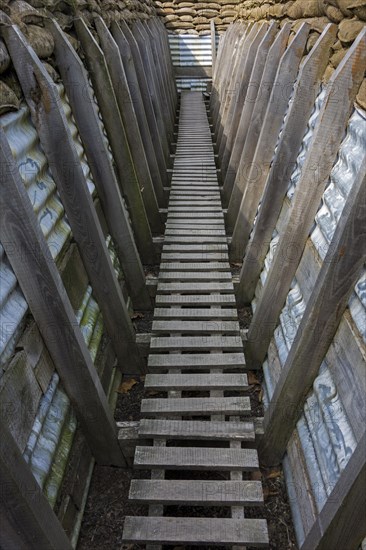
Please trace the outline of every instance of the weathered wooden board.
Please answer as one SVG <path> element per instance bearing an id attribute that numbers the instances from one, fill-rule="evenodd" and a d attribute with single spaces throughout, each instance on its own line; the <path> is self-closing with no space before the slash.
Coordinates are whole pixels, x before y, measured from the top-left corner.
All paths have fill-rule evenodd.
<path id="1" fill-rule="evenodd" d="M 223 422 L 191 420 L 146 419 L 141 419 L 139 427 L 139 434 L 141 438 L 162 437 L 181 440 L 189 439 L 193 441 L 200 440 L 221 440 L 226 441 L 230 440 L 247 441 L 255 441 L 255 431 L 253 423 L 248 421 L 244 422 Z"/>
<path id="2" fill-rule="evenodd" d="M 225 320 L 237 319 L 237 313 L 236 309 L 232 308 L 231 309 L 227 308 L 183 308 L 168 307 L 164 308 L 155 308 L 154 313 L 154 319 L 190 319 L 197 320 L 197 319 L 218 321 Z"/>
<path id="3" fill-rule="evenodd" d="M 148 367 L 154 370 L 157 369 L 179 368 L 177 369 L 208 369 L 217 367 L 218 368 L 245 368 L 245 359 L 243 353 L 218 353 L 196 354 L 180 354 L 150 354 L 148 361 Z"/>
<path id="4" fill-rule="evenodd" d="M 150 374 L 146 375 L 144 387 L 147 389 L 162 390 L 167 391 L 172 389 L 183 390 L 208 390 L 212 389 L 231 390 L 235 390 L 239 391 L 247 389 L 248 382 L 246 374 L 217 374 L 213 373 L 209 374 L 176 374 Z"/>

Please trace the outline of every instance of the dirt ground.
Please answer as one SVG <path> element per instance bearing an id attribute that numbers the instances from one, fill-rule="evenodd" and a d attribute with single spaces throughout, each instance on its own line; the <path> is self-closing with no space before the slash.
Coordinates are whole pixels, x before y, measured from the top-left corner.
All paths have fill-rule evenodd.
<path id="1" fill-rule="evenodd" d="M 148 507 L 128 502 L 129 485 L 132 478 L 148 478 L 148 472 L 140 471 L 126 471 L 114 468 L 95 466 L 79 539 L 78 550 L 138 550 L 143 547 L 136 545 L 124 545 L 121 540 L 125 515 L 145 515 Z M 248 479 L 262 479 L 265 500 L 264 507 L 252 508 L 245 507 L 246 517 L 266 518 L 268 522 L 271 549 L 282 550 L 296 550 L 296 544 L 282 469 L 271 470 L 261 469 L 260 473 L 248 474 Z M 143 379 L 134 379 L 134 386 L 129 382 L 122 388 L 126 393 L 119 393 L 115 414 L 116 421 L 140 420 L 140 403 L 144 394 Z M 263 416 L 261 397 L 261 374 L 257 372 L 248 374 L 250 396 L 253 414 L 257 416 Z M 202 515 L 203 510 L 198 507 L 167 507 L 165 513 L 173 515 L 186 515 L 195 516 Z M 151 316 L 136 316 L 134 323 L 138 332 L 147 332 L 151 330 Z M 238 312 L 241 328 L 248 328 L 251 317 L 251 308 L 244 308 Z M 216 517 L 229 517 L 230 509 L 226 507 L 218 507 L 210 515 Z M 165 549 L 188 550 L 192 547 L 167 547 Z M 199 472 L 189 472 L 189 478 L 193 480 L 195 475 L 200 476 Z M 227 474 L 223 473 L 213 474 L 226 480 Z M 211 550 L 210 546 L 202 546 L 200 550 Z M 169 472 L 167 476 L 176 475 Z M 184 472 L 177 474 L 182 477 Z"/>

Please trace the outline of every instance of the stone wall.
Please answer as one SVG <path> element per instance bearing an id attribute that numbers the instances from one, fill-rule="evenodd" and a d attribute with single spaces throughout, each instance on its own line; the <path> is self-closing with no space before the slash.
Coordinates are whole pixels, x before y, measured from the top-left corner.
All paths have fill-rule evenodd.
<path id="1" fill-rule="evenodd" d="M 275 19 L 279 20 L 281 25 L 288 21 L 293 21 L 293 32 L 297 31 L 302 22 L 309 22 L 311 29 L 306 49 L 309 52 L 326 25 L 331 22 L 337 25 L 338 29 L 336 41 L 333 46 L 330 62 L 323 77 L 327 81 L 335 69 L 342 60 L 353 41 L 366 24 L 366 0 L 291 0 L 287 1 L 273 0 L 217 0 L 213 2 L 207 2 L 177 0 L 167 1 L 155 0 L 156 11 L 163 19 L 168 30 L 182 34 L 208 34 L 210 30 L 210 22 L 214 20 L 217 31 L 222 32 L 226 30 L 230 23 L 238 19 L 244 19 L 250 21 L 262 21 Z M 359 104 L 366 110 L 366 81 L 364 80 L 357 98 Z"/>

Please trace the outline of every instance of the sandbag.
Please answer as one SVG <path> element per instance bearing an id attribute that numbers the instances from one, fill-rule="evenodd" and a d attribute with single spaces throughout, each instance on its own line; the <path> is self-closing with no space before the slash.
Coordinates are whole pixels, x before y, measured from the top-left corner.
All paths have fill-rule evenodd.
<path id="1" fill-rule="evenodd" d="M 25 29 L 25 33 L 28 40 L 30 44 L 37 54 L 41 59 L 45 59 L 51 56 L 53 52 L 54 48 L 54 42 L 52 34 L 47 30 L 41 27 L 34 25 L 28 25 Z"/>
<path id="2" fill-rule="evenodd" d="M 351 20 L 347 19 L 342 20 L 339 25 L 338 36 L 339 40 L 343 43 L 349 43 L 353 42 L 358 35 L 365 26 L 364 22 L 355 19 Z"/>

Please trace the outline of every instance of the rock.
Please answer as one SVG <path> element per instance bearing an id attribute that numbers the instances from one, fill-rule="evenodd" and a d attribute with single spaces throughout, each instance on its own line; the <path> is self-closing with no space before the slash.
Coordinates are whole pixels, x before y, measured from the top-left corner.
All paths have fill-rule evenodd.
<path id="1" fill-rule="evenodd" d="M 338 35 L 339 40 L 343 43 L 347 44 L 352 43 L 364 27 L 365 27 L 365 23 L 357 20 L 356 19 L 352 20 L 345 19 L 340 22 L 339 26 Z"/>
<path id="2" fill-rule="evenodd" d="M 365 111 L 366 109 L 366 78 L 364 78 L 362 82 L 358 93 L 356 97 L 356 101 Z"/>

